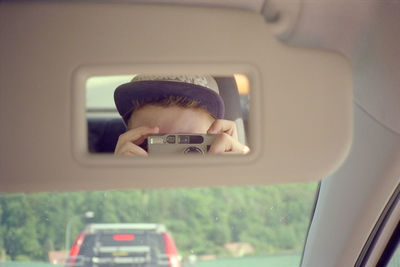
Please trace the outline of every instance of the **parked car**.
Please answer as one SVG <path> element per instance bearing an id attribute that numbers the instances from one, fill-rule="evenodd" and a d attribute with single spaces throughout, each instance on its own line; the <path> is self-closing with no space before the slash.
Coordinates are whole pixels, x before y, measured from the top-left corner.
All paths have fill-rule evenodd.
<path id="1" fill-rule="evenodd" d="M 67 266 L 72 267 L 98 267 L 105 266 L 126 267 L 130 266 L 153 267 L 165 266 L 168 267 L 181 267 L 176 246 L 171 236 L 167 231 L 165 226 L 161 224 L 112 224 L 88 224 L 85 228 L 77 237 L 71 249 Z"/>

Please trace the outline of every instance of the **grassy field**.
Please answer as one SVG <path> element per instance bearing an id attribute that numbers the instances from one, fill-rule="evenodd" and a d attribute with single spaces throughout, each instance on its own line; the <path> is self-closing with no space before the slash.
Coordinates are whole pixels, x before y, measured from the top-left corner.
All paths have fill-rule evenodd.
<path id="1" fill-rule="evenodd" d="M 213 260 L 205 261 L 198 261 L 195 265 L 183 264 L 182 267 L 240 267 L 244 266 L 259 267 L 299 267 L 301 254 L 282 254 L 280 255 L 256 256 L 252 257 L 234 258 L 225 258 Z M 47 263 L 23 262 L 0 262 L 0 267 L 60 267 L 63 265 L 55 265 Z"/>

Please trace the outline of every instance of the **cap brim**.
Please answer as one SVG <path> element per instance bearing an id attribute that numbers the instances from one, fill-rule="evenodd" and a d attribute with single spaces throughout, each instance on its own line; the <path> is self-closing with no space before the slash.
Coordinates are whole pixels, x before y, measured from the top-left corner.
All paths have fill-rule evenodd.
<path id="1" fill-rule="evenodd" d="M 114 100 L 119 113 L 127 125 L 127 123 L 132 112 L 135 108 L 134 104 L 137 100 L 146 102 L 150 102 L 164 97 L 175 96 L 181 96 L 198 102 L 213 116 L 218 119 L 222 119 L 224 116 L 224 103 L 220 95 L 212 90 L 205 87 L 188 83 L 171 81 L 140 81 L 123 84 L 117 87 L 114 93 Z"/>

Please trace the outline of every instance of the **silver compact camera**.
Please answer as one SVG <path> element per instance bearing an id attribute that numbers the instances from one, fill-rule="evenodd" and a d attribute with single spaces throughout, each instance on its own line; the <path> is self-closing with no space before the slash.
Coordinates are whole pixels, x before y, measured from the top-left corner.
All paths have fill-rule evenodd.
<path id="1" fill-rule="evenodd" d="M 207 154 L 210 148 L 212 143 L 215 139 L 217 135 L 213 134 L 157 134 L 155 135 L 149 135 L 147 139 L 147 147 L 149 155 L 160 155 L 183 154 Z"/>

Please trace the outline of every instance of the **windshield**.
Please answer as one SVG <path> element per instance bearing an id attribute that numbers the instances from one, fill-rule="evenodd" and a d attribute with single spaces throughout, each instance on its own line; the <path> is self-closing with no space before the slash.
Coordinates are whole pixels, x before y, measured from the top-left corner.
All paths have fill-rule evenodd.
<path id="1" fill-rule="evenodd" d="M 183 266 L 299 266 L 304 242 L 312 214 L 318 183 L 305 184 L 211 188 L 108 191 L 62 193 L 0 194 L 0 251 L 2 266 L 18 266 L 12 263 L 20 262 L 20 266 L 45 266 L 50 263 L 64 265 L 70 251 L 82 231 L 92 231 L 87 237 L 87 242 L 100 232 L 91 230 L 96 225 L 106 224 L 109 229 L 119 228 L 118 224 L 140 227 L 157 224 L 160 229 L 158 238 L 154 231 L 147 235 L 148 230 L 110 230 L 97 240 L 112 240 L 102 243 L 116 257 L 127 259 L 130 254 L 117 253 L 113 243 L 126 244 L 130 243 L 149 247 L 149 251 L 153 250 L 149 244 L 157 243 L 157 248 L 167 255 L 171 252 L 171 245 L 177 249 L 177 258 Z M 157 241 L 144 241 L 144 236 L 156 236 Z M 173 245 L 165 238 L 164 233 L 171 237 Z M 92 242 L 91 251 L 97 246 Z M 114 266 L 109 263 L 103 266 Z"/>

